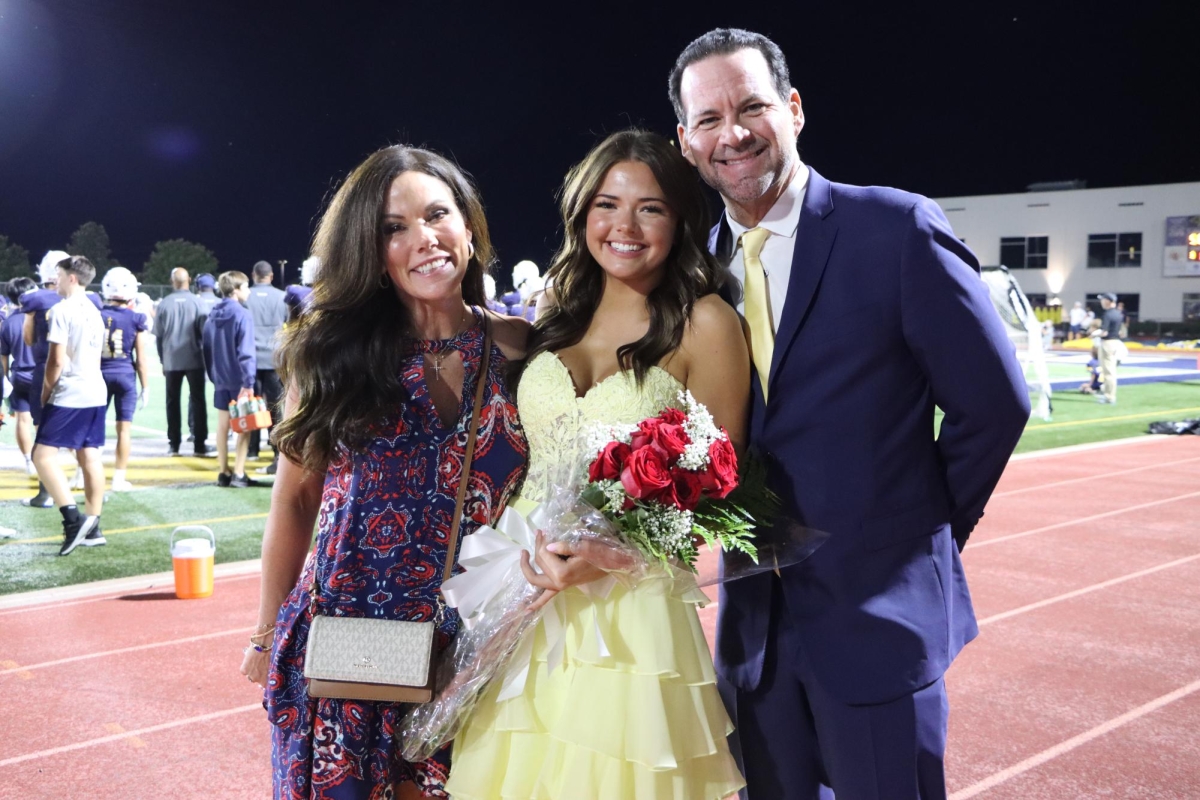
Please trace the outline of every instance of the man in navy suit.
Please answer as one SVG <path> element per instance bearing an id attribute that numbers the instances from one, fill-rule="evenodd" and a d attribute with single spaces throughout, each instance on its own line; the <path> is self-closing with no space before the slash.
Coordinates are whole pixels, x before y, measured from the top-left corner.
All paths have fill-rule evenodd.
<path id="1" fill-rule="evenodd" d="M 716 661 L 722 692 L 737 729 L 749 800 L 827 797 L 831 787 L 837 798 L 945 798 L 944 756 L 948 708 L 943 675 L 956 654 L 978 631 L 959 555 L 1023 430 L 1030 408 L 1022 373 L 969 250 L 957 239 L 937 205 L 923 197 L 892 189 L 832 183 L 800 161 L 796 144 L 805 119 L 781 50 L 765 36 L 723 28 L 701 36 L 682 52 L 669 79 L 682 152 L 724 200 L 725 211 L 709 243 L 736 279 L 731 299 L 744 314 L 755 368 L 750 444 L 764 455 L 789 515 L 832 536 L 810 559 L 798 565 L 725 585 L 720 597 Z M 939 434 L 934 435 L 934 406 L 945 412 Z"/>

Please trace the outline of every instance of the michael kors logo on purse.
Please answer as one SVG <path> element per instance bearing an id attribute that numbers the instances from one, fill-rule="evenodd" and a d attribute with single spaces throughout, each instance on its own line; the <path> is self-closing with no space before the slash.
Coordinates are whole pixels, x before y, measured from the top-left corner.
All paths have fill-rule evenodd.
<path id="1" fill-rule="evenodd" d="M 364 656 L 351 666 L 356 669 L 365 669 L 378 670 L 379 666 L 375 662 L 370 656 Z"/>

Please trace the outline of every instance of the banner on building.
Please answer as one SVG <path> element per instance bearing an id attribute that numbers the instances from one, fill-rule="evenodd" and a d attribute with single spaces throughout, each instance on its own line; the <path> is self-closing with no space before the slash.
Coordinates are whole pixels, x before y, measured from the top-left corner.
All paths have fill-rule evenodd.
<path id="1" fill-rule="evenodd" d="M 1163 268 L 1164 276 L 1171 277 L 1200 276 L 1200 215 L 1170 217 L 1166 218 L 1166 229 Z"/>

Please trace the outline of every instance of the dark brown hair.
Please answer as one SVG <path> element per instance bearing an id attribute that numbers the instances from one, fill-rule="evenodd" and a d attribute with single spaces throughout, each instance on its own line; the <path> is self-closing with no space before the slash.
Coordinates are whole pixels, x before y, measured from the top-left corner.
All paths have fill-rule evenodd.
<path id="1" fill-rule="evenodd" d="M 449 188 L 473 238 L 474 254 L 468 264 L 462 287 L 466 303 L 484 304 L 483 275 L 494 257 L 480 195 L 467 175 L 451 161 L 429 150 L 393 145 L 373 153 L 349 175 L 330 201 L 315 234 L 312 253 L 320 259 L 321 269 L 305 313 L 287 327 L 277 358 L 282 381 L 298 394 L 298 403 L 275 430 L 275 442 L 284 456 L 312 471 L 323 472 L 340 447 L 357 447 L 367 436 L 371 426 L 408 398 L 400 379 L 401 360 L 411 349 L 412 328 L 410 314 L 396 294 L 391 281 L 381 281 L 386 272 L 385 239 L 382 225 L 388 193 L 395 178 L 403 172 L 419 172 L 441 180 Z"/>
<path id="2" fill-rule="evenodd" d="M 673 246 L 665 261 L 663 278 L 646 299 L 651 319 L 648 331 L 640 340 L 622 345 L 616 352 L 621 369 L 632 369 L 640 386 L 649 370 L 667 354 L 678 348 L 695 300 L 718 289 L 726 276 L 706 247 L 711 213 L 694 169 L 667 140 L 658 134 L 634 129 L 612 134 L 592 150 L 583 161 L 569 171 L 559 198 L 564 230 L 563 243 L 547 273 L 547 284 L 552 286 L 554 301 L 548 312 L 536 321 L 531 335 L 526 364 L 542 351 L 557 351 L 579 342 L 586 332 L 603 293 L 606 275 L 589 251 L 586 242 L 587 215 L 594 198 L 612 165 L 625 161 L 639 162 L 649 167 L 678 221 Z"/>
<path id="3" fill-rule="evenodd" d="M 95 267 L 91 261 L 83 256 L 71 256 L 60 261 L 56 266 L 66 272 L 75 275 L 79 284 L 86 289 L 95 277 L 96 273 Z"/>
<path id="4" fill-rule="evenodd" d="M 792 86 L 786 59 L 781 49 L 769 38 L 759 33 L 735 28 L 718 28 L 704 34 L 691 42 L 680 54 L 669 76 L 668 86 L 670 99 L 680 124 L 686 126 L 686 114 L 681 97 L 682 75 L 688 66 L 713 56 L 727 55 L 746 49 L 757 49 L 764 58 L 771 74 L 773 85 L 780 98 L 786 101 L 792 91 Z"/>

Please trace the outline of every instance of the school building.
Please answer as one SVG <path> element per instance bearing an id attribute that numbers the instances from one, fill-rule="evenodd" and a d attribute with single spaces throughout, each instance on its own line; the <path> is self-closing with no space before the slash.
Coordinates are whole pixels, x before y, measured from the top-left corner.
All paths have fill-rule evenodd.
<path id="1" fill-rule="evenodd" d="M 1200 182 L 1088 189 L 1075 182 L 1060 184 L 1036 184 L 1026 193 L 936 198 L 958 237 L 965 241 L 984 265 L 1002 264 L 1010 269 L 1033 306 L 1070 306 L 1083 300 L 1097 310 L 1096 294 L 1114 291 L 1133 320 L 1168 322 L 1200 321 Z"/>

